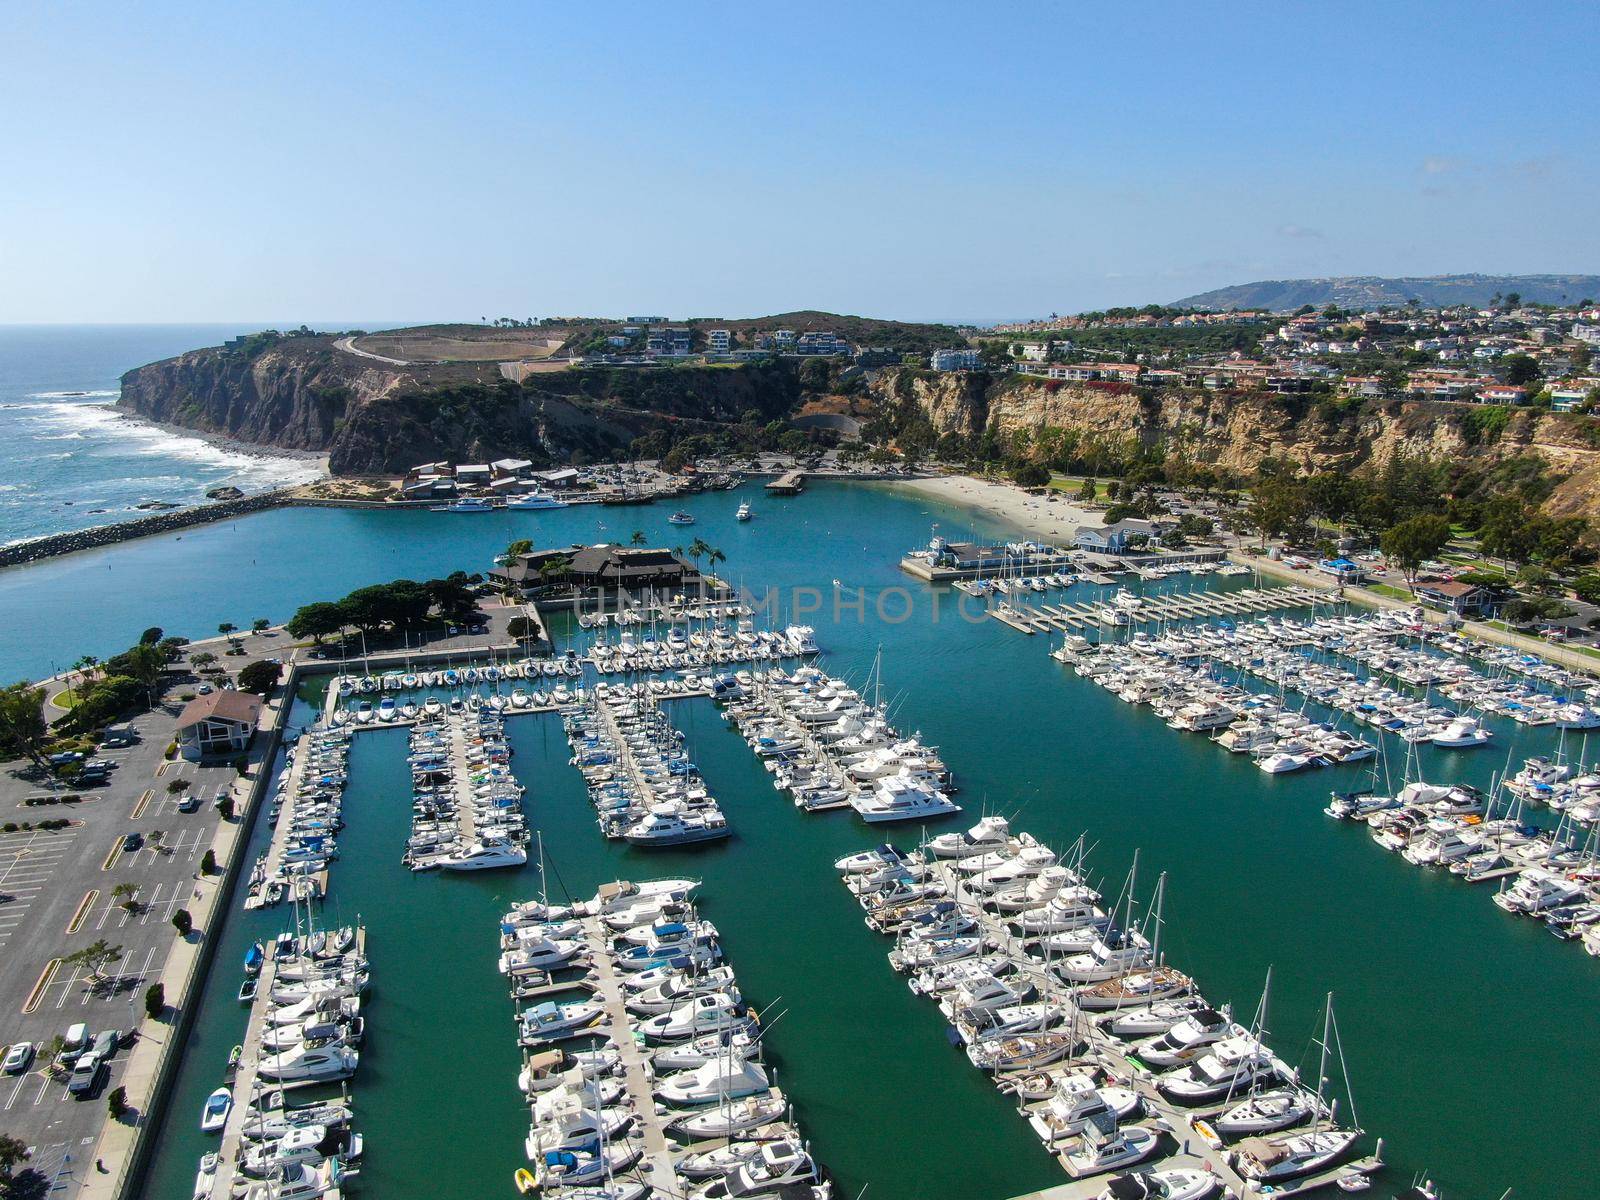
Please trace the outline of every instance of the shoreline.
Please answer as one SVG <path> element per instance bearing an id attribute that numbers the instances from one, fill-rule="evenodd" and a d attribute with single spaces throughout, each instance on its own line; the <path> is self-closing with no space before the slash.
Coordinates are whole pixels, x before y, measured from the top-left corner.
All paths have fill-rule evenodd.
<path id="1" fill-rule="evenodd" d="M 1063 494 L 1051 493 L 1035 496 L 1012 484 L 984 480 L 968 475 L 944 475 L 892 481 L 906 488 L 944 502 L 966 506 L 1006 522 L 1023 531 L 1059 544 L 1070 545 L 1075 529 L 1082 525 L 1103 526 L 1101 513 L 1084 508 Z"/>
<path id="2" fill-rule="evenodd" d="M 271 446 L 240 440 L 226 435 L 160 421 L 148 417 L 124 405 L 120 397 L 107 406 L 126 419 L 160 430 L 173 436 L 197 439 L 217 449 L 251 459 L 280 459 L 317 464 L 323 479 L 331 478 L 328 453 Z"/>

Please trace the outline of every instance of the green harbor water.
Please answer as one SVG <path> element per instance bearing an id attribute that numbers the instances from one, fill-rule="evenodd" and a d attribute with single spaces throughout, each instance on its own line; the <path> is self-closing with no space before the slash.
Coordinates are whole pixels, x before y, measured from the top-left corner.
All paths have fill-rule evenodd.
<path id="1" fill-rule="evenodd" d="M 695 498 L 696 528 L 674 532 L 663 508 L 478 516 L 289 510 L 28 570 L 82 640 L 118 643 L 155 619 L 178 631 L 204 633 L 219 620 L 284 615 L 296 604 L 381 578 L 479 568 L 516 535 L 545 543 L 621 538 L 637 527 L 669 546 L 698 534 L 727 553 L 724 575 L 751 588 L 783 588 L 787 610 L 838 580 L 865 611 L 810 613 L 829 669 L 861 681 L 881 645 L 884 689 L 898 725 L 938 744 L 961 785 L 958 827 L 996 809 L 1060 850 L 1087 830 L 1093 869 L 1113 896 L 1137 849 L 1145 885 L 1168 873 L 1164 949 L 1215 1001 L 1253 1012 L 1267 968 L 1273 968 L 1272 1043 L 1299 1062 L 1333 990 L 1361 1126 L 1383 1138 L 1391 1168 L 1375 1191 L 1389 1196 L 1426 1169 L 1450 1198 L 1593 1195 L 1591 1155 L 1597 1134 L 1594 959 L 1492 906 L 1489 889 L 1412 868 L 1321 811 L 1330 788 L 1360 785 L 1359 766 L 1271 778 L 1198 736 L 1178 733 L 1048 659 L 1046 639 L 955 616 L 954 592 L 935 593 L 898 572 L 899 554 L 926 541 L 932 520 L 953 536 L 1003 531 L 910 493 L 862 486 L 820 485 L 787 502 L 756 496 L 757 520 L 735 525 L 736 495 Z M 879 840 L 848 811 L 806 815 L 794 809 L 708 700 L 669 706 L 736 831 L 730 843 L 694 851 L 644 853 L 602 841 L 556 718 L 513 716 L 514 765 L 544 839 L 551 897 L 587 894 L 607 879 L 694 873 L 746 995 L 776 1021 L 769 1048 L 804 1131 L 849 1197 L 1002 1200 L 1064 1179 L 1016 1114 L 948 1043 L 935 1006 L 910 994 L 830 867 L 833 859 Z M 326 919 L 368 924 L 374 983 L 354 1101 L 367 1146 L 364 1194 L 456 1198 L 508 1195 L 526 1131 L 510 1002 L 494 966 L 498 913 L 540 889 L 536 870 L 466 877 L 412 876 L 398 862 L 410 818 L 403 731 L 358 735 Z M 236 968 L 248 943 L 281 927 L 283 913 L 233 914 L 225 930 L 144 1195 L 185 1200 L 206 1141 L 196 1128 L 201 1103 L 245 1027 Z M 1491 720 L 1496 742 L 1479 752 L 1421 751 L 1424 775 L 1487 784 L 1494 771 L 1555 746 L 1554 734 Z M 125 582 L 110 604 L 84 594 L 85 582 L 111 574 Z M 20 613 L 10 572 L 0 574 L 0 618 Z"/>

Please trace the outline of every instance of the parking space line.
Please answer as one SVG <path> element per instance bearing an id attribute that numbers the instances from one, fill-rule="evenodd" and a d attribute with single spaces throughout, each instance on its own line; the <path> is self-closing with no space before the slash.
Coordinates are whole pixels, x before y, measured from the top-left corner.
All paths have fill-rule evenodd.
<path id="1" fill-rule="evenodd" d="M 99 894 L 98 889 L 90 889 L 83 898 L 74 915 L 66 927 L 66 934 L 75 934 L 82 925 Z"/>
<path id="2" fill-rule="evenodd" d="M 12 1108 L 32 1072 L 26 1072 L 18 1078 L 15 1086 L 10 1093 L 3 1107 L 6 1112 Z"/>
<path id="3" fill-rule="evenodd" d="M 46 989 L 53 980 L 56 971 L 62 962 L 58 957 L 50 961 L 41 973 L 33 989 L 21 1010 L 25 1014 L 33 1012 L 38 1006 Z"/>

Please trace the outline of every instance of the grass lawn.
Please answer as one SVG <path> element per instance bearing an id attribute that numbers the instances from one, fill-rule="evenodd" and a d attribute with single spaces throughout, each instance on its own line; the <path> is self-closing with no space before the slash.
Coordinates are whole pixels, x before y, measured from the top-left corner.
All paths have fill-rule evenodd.
<path id="1" fill-rule="evenodd" d="M 1407 590 L 1382 583 L 1371 583 L 1362 585 L 1367 590 L 1382 595 L 1402 600 L 1411 600 L 1415 598 Z"/>

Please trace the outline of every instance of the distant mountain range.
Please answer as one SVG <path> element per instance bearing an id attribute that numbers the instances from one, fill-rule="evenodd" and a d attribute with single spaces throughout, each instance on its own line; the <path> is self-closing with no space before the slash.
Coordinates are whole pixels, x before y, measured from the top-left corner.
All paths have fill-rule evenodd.
<path id="1" fill-rule="evenodd" d="M 1216 310 L 1247 309 L 1291 311 L 1304 305 L 1364 308 L 1383 305 L 1402 306 L 1414 298 L 1427 308 L 1462 304 L 1484 306 L 1496 297 L 1517 293 L 1525 303 L 1575 304 L 1584 299 L 1600 299 L 1600 275 L 1564 274 L 1491 276 L 1478 273 L 1424 277 L 1389 277 L 1361 276 L 1259 281 L 1216 289 L 1173 301 L 1174 306 Z"/>

